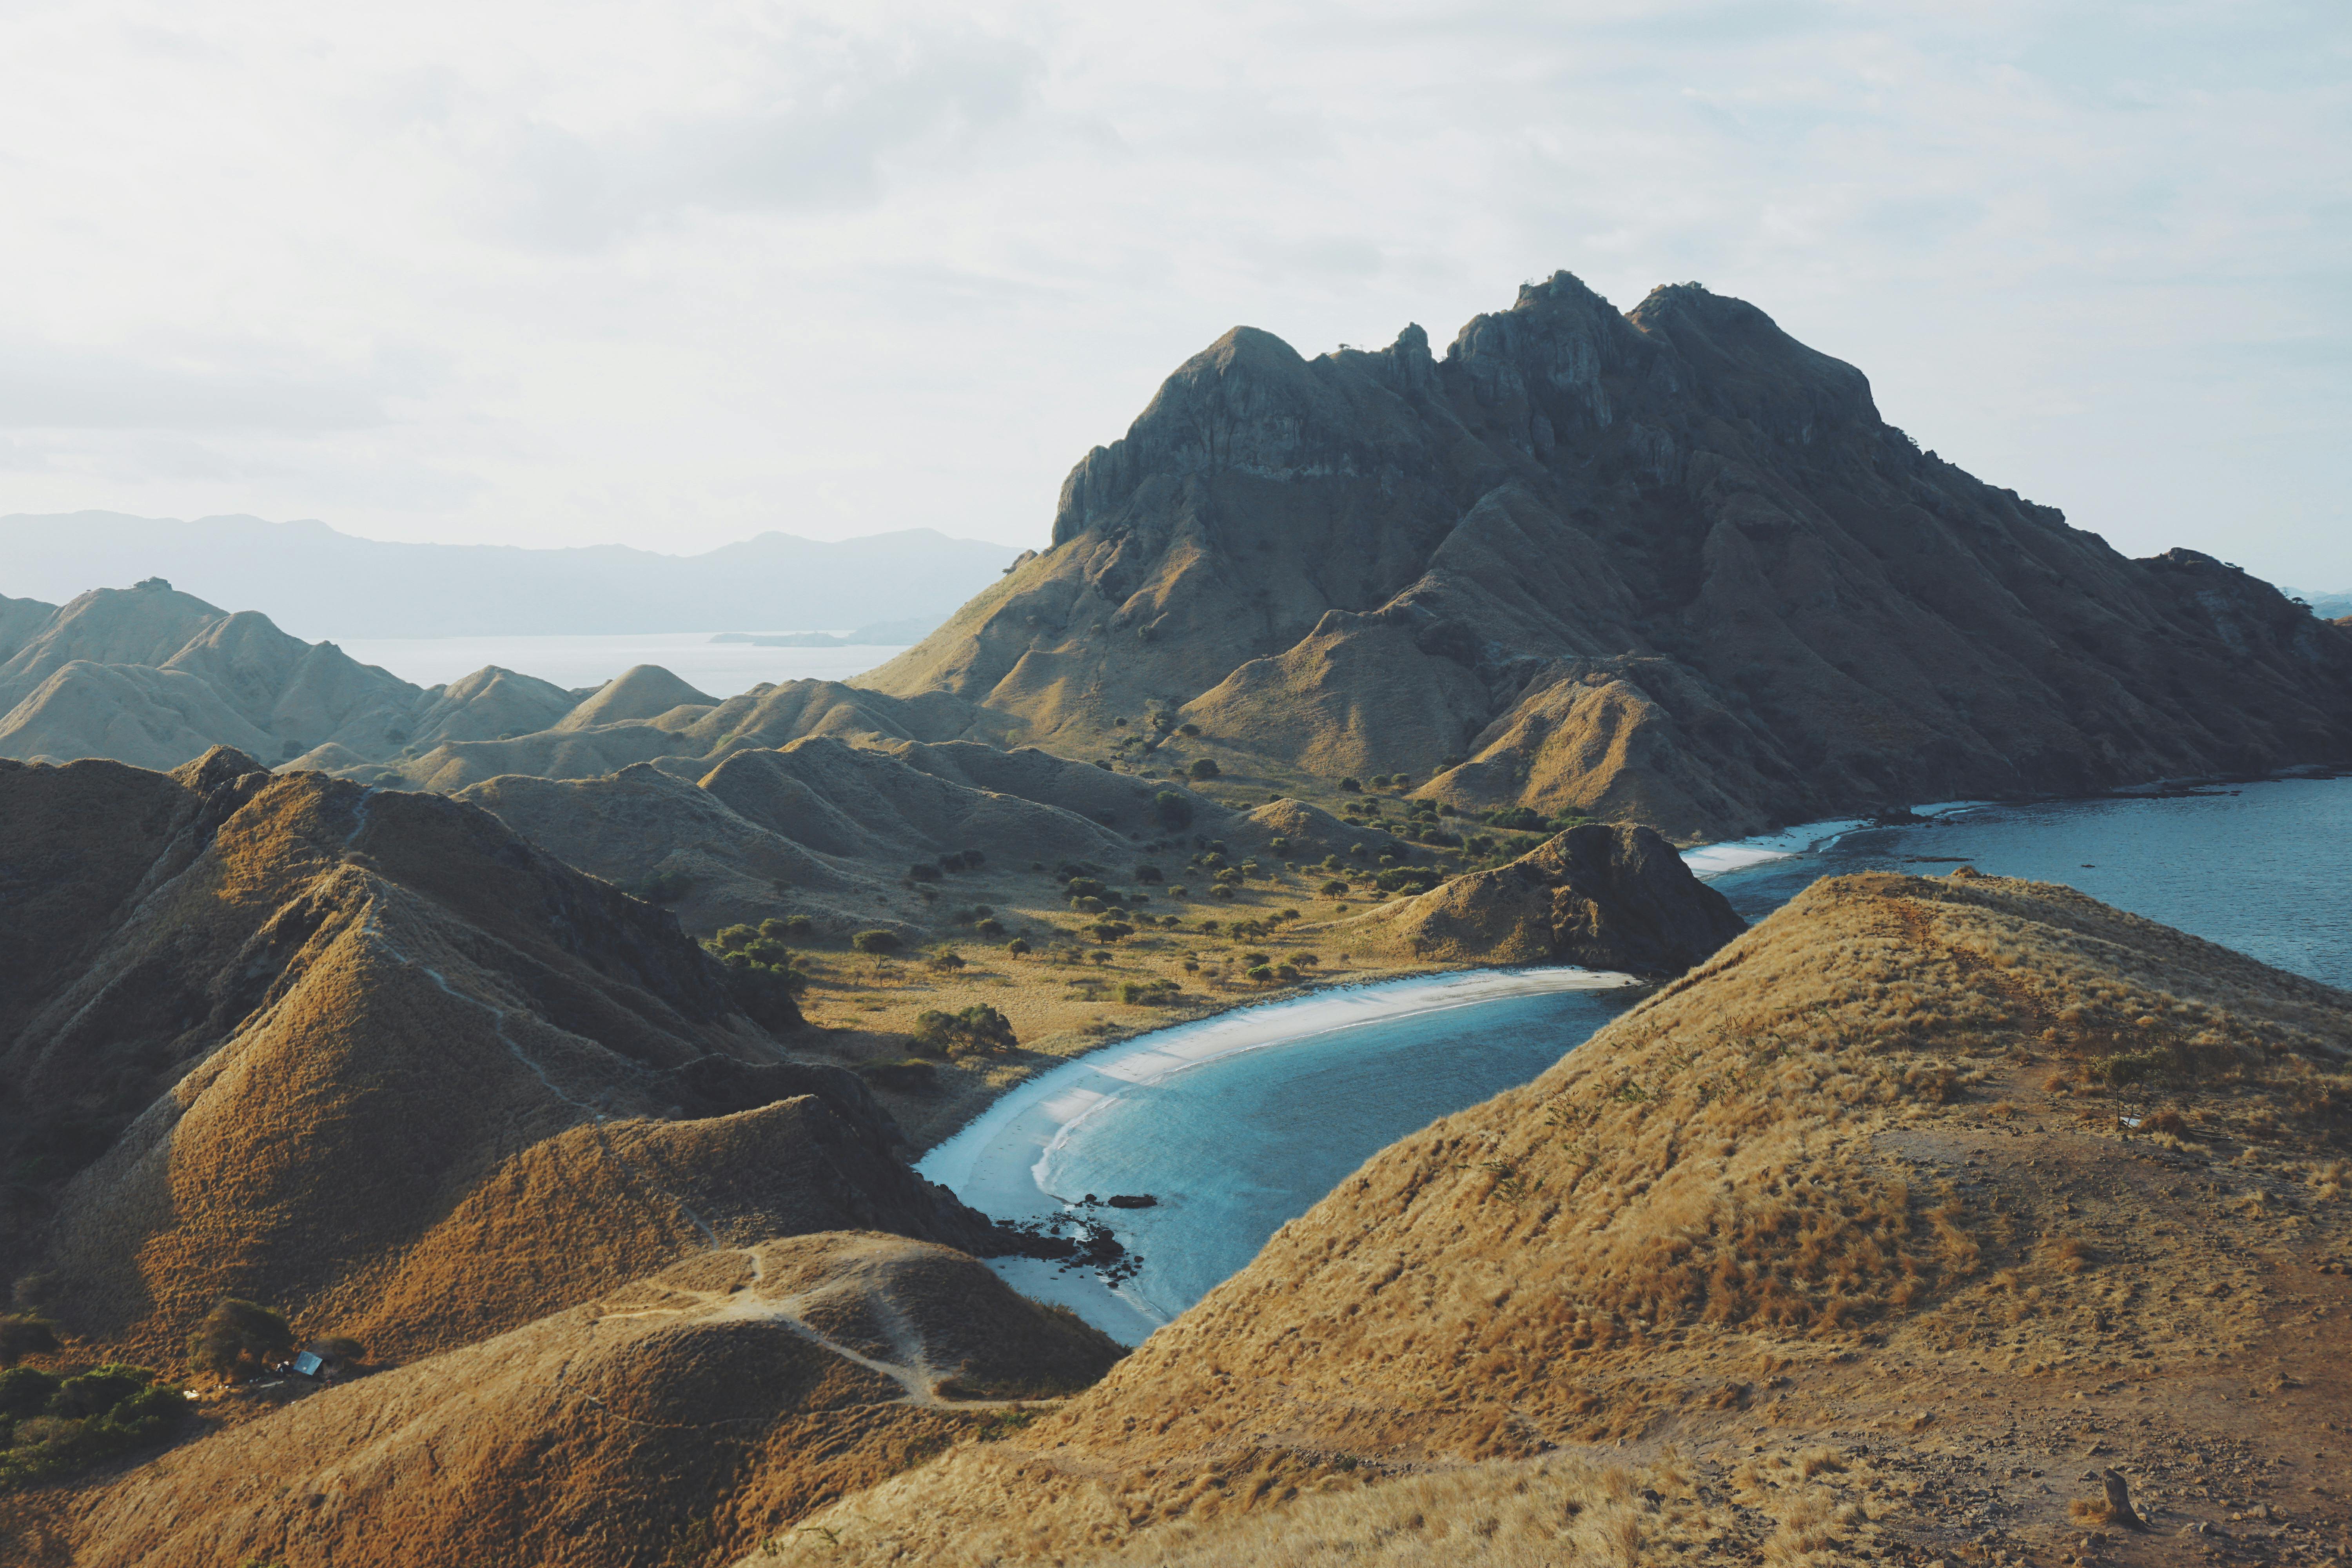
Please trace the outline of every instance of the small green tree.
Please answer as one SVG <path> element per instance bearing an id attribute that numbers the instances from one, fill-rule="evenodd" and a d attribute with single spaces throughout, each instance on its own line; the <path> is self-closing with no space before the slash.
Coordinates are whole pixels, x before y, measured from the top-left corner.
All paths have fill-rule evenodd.
<path id="1" fill-rule="evenodd" d="M 988 1055 L 1001 1054 L 1015 1048 L 1018 1043 L 1009 1020 L 996 1008 L 982 1003 L 953 1014 L 929 1009 L 918 1016 L 912 1044 L 918 1054 L 941 1056 L 968 1052 Z"/>
<path id="2" fill-rule="evenodd" d="M 1175 791 L 1162 789 L 1153 796 L 1154 812 L 1162 826 L 1171 831 L 1179 831 L 1189 826 L 1193 819 L 1192 805 L 1184 795 Z"/>
<path id="3" fill-rule="evenodd" d="M 886 929 L 871 929 L 855 933 L 850 941 L 853 948 L 859 952 L 876 954 L 886 954 L 899 951 L 904 945 L 902 939 L 895 932 Z"/>
<path id="4" fill-rule="evenodd" d="M 293 1332 L 283 1315 L 253 1302 L 233 1298 L 223 1300 L 203 1321 L 190 1339 L 188 1358 L 192 1365 L 236 1382 L 290 1352 L 293 1345 Z"/>
<path id="5" fill-rule="evenodd" d="M 1194 760 L 1189 769 L 1190 777 L 1196 780 L 1213 779 L 1220 776 L 1221 771 L 1214 761 L 1206 757 Z"/>

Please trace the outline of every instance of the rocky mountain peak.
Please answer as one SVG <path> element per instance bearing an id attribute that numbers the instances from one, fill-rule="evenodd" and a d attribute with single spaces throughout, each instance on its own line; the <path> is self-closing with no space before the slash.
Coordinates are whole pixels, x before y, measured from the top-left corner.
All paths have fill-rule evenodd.
<path id="1" fill-rule="evenodd" d="M 2352 639 L 2314 618 L 2260 611 L 2200 567 L 2129 562 L 2062 517 L 1937 460 L 1880 419 L 1863 372 L 1796 341 L 1758 307 L 1687 282 L 1662 287 L 1624 315 L 1565 271 L 1523 288 L 1509 309 L 1472 319 L 1434 363 L 1417 327 L 1386 349 L 1303 358 L 1268 333 L 1238 328 L 1178 368 L 1121 440 L 1089 453 L 1065 482 L 1051 551 L 1012 572 L 929 639 L 863 682 L 903 699 L 940 691 L 1006 717 L 1045 743 L 1107 744 L 1114 720 L 1160 703 L 1183 710 L 1209 746 L 1265 772 L 1438 773 L 1427 791 L 1466 808 L 1514 804 L 1649 822 L 1676 835 L 1719 835 L 1926 797 L 1987 796 L 2352 754 Z"/>

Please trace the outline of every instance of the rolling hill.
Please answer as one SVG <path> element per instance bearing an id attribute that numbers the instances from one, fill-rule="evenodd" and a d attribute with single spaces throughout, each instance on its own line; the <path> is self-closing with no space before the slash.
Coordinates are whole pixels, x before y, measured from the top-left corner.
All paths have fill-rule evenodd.
<path id="1" fill-rule="evenodd" d="M 279 1304 L 313 1333 L 337 1324 L 395 1356 L 470 1342 L 587 1299 L 696 1251 L 818 1230 L 876 1228 L 985 1250 L 990 1224 L 908 1170 L 898 1131 L 852 1071 L 803 1056 L 740 1011 L 722 971 L 668 915 L 552 859 L 477 807 L 432 795 L 372 791 L 310 772 L 274 776 L 225 749 L 169 776 L 105 762 L 0 768 L 0 1124 L 16 1188 L 0 1239 L 0 1275 L 79 1339 L 125 1356 L 173 1358 L 196 1320 L 226 1295 Z"/>
<path id="2" fill-rule="evenodd" d="M 2352 1347 L 2352 997 L 2051 886 L 1978 877 L 1964 869 L 1945 879 L 1875 874 L 1823 880 L 1566 1057 L 1541 1079 L 1402 1139 L 1275 1236 L 1255 1261 L 1055 1415 L 997 1445 L 971 1446 L 817 1514 L 782 1562 L 1236 1564 L 1601 1561 L 2051 1560 L 2148 1523 L 2200 1549 L 2325 1555 L 2352 1521 L 2328 1476 Z M 2118 1478 L 2135 1512 L 2112 1510 L 2102 1470 Z"/>

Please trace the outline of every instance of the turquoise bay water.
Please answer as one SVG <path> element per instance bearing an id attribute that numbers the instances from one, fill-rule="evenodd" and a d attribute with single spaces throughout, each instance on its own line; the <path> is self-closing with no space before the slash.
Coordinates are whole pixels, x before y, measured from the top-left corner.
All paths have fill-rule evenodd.
<path id="1" fill-rule="evenodd" d="M 996 1266 L 1022 1290 L 1069 1305 L 1125 1342 L 1137 1342 L 1248 1262 L 1277 1227 L 1305 1211 L 1380 1148 L 1438 1118 L 1538 1076 L 1628 1004 L 1623 992 L 1568 988 L 1576 972 L 1532 971 L 1514 988 L 1505 976 L 1436 976 L 1355 988 L 1340 997 L 1278 1004 L 1171 1030 L 1084 1058 L 1015 1089 L 973 1126 L 931 1152 L 920 1168 L 991 1214 L 1026 1218 L 1091 1194 L 1151 1193 L 1157 1208 L 1097 1212 L 1144 1260 L 1134 1279 L 1116 1289 L 1031 1260 Z M 1961 861 L 1991 874 L 2069 883 L 2104 900 L 2327 983 L 2352 988 L 2352 779 L 2265 781 L 2185 797 L 2120 797 L 1951 811 L 1925 825 L 1850 831 L 1807 847 L 1801 832 L 1778 841 L 1794 852 L 1710 878 L 1752 922 L 1822 875 L 1880 868 L 1937 875 Z M 1717 848 L 1703 863 L 1737 863 Z"/>
<path id="2" fill-rule="evenodd" d="M 1124 1092 L 1097 1109 L 1043 1159 L 1043 1184 L 1057 1197 L 1150 1193 L 1160 1206 L 1117 1214 L 1114 1230 L 1144 1261 L 1127 1293 L 1150 1319 L 1167 1321 L 1248 1262 L 1280 1223 L 1305 1212 L 1377 1151 L 1443 1116 L 1538 1076 L 1630 1003 L 1622 991 L 1596 991 L 1507 996 L 1440 1012 L 1362 1023 L 1281 1047 L 1214 1059 Z"/>

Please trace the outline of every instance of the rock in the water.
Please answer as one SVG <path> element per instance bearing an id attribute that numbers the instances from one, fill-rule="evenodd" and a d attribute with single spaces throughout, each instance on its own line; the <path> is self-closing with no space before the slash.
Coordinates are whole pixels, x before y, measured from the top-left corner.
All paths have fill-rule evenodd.
<path id="1" fill-rule="evenodd" d="M 1645 826 L 1592 825 L 1568 829 L 1509 865 L 1457 879 L 1402 906 L 1394 918 L 1400 936 L 1422 956 L 1506 963 L 1557 962 L 1643 973 L 1679 973 L 1704 959 L 1747 929 L 1724 896 L 1697 879 L 1667 840 Z"/>

